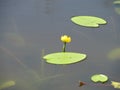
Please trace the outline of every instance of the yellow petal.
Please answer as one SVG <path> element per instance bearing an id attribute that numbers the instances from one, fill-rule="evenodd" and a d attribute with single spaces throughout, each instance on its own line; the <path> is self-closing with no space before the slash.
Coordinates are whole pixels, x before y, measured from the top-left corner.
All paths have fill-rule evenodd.
<path id="1" fill-rule="evenodd" d="M 67 36 L 68 35 L 64 35 L 62 36 L 61 37 L 61 41 L 64 42 L 68 43 L 71 42 L 71 37 Z"/>

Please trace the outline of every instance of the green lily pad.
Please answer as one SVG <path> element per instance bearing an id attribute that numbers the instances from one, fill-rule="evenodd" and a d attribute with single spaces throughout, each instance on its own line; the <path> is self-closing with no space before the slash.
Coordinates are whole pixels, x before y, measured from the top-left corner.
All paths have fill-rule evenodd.
<path id="1" fill-rule="evenodd" d="M 71 52 L 59 52 L 55 53 L 52 53 L 44 56 L 43 59 L 46 59 L 46 62 L 53 64 L 70 64 L 78 62 L 84 60 L 86 58 L 86 54 L 77 53 Z"/>
<path id="2" fill-rule="evenodd" d="M 103 19 L 98 17 L 92 16 L 75 16 L 71 18 L 71 21 L 76 24 L 79 25 L 87 27 L 99 27 L 99 24 L 106 24 L 107 22 Z"/>
<path id="3" fill-rule="evenodd" d="M 99 82 L 103 83 L 107 81 L 108 81 L 108 77 L 106 75 L 100 74 L 96 74 L 92 76 L 91 79 L 93 82 Z"/>
<path id="4" fill-rule="evenodd" d="M 108 58 L 112 60 L 115 60 L 120 59 L 120 48 L 115 48 L 117 49 L 114 49 L 110 52 L 108 54 Z"/>

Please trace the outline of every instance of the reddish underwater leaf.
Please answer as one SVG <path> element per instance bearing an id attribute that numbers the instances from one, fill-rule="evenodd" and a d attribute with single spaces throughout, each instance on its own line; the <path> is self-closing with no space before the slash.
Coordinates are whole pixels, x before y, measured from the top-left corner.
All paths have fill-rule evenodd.
<path id="1" fill-rule="evenodd" d="M 85 82 L 81 82 L 80 80 L 79 85 L 80 88 L 82 86 L 85 85 Z"/>

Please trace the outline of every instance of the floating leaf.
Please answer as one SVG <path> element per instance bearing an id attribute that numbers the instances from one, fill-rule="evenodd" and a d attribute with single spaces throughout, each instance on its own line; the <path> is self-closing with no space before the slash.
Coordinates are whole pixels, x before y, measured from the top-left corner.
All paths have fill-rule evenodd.
<path id="1" fill-rule="evenodd" d="M 78 25 L 84 26 L 87 27 L 99 27 L 99 24 L 106 24 L 107 22 L 103 19 L 98 17 L 92 16 L 75 16 L 71 18 L 71 21 Z"/>
<path id="2" fill-rule="evenodd" d="M 86 58 L 86 54 L 77 53 L 71 52 L 59 52 L 55 53 L 49 54 L 43 57 L 43 59 L 46 59 L 46 62 L 53 64 L 70 64 L 78 62 L 84 60 Z"/>
<path id="3" fill-rule="evenodd" d="M 108 58 L 114 60 L 120 59 L 120 48 L 115 48 L 117 49 L 114 49 L 110 52 L 108 54 Z"/>
<path id="4" fill-rule="evenodd" d="M 108 81 L 108 77 L 106 75 L 100 74 L 96 74 L 92 76 L 91 79 L 93 82 L 100 82 L 104 83 L 104 82 Z"/>
<path id="5" fill-rule="evenodd" d="M 15 81 L 8 81 L 6 82 L 1 85 L 0 86 L 0 90 L 3 89 L 8 88 L 15 85 Z"/>
<path id="6" fill-rule="evenodd" d="M 111 80 L 111 85 L 115 88 L 119 88 L 120 90 L 120 82 L 112 81 Z"/>

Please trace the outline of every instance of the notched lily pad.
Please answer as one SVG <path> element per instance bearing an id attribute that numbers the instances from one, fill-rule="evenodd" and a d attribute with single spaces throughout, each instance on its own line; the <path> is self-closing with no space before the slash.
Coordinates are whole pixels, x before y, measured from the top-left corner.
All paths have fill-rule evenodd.
<path id="1" fill-rule="evenodd" d="M 99 82 L 103 83 L 107 81 L 108 81 L 108 77 L 106 75 L 100 74 L 96 74 L 92 76 L 91 79 L 93 82 Z"/>
<path id="2" fill-rule="evenodd" d="M 84 60 L 86 58 L 86 54 L 77 53 L 71 52 L 58 52 L 56 53 L 52 53 L 44 56 L 43 59 L 47 60 L 45 61 L 52 64 L 70 64 L 78 62 Z"/>
<path id="3" fill-rule="evenodd" d="M 103 19 L 98 17 L 92 16 L 75 16 L 71 18 L 71 21 L 76 24 L 79 25 L 87 27 L 99 27 L 100 24 L 106 24 L 107 23 L 106 20 Z"/>

